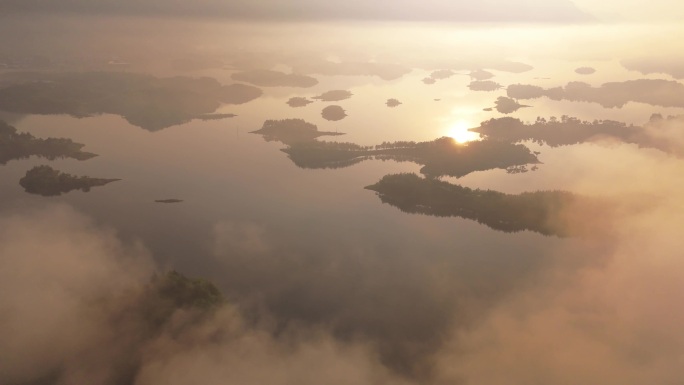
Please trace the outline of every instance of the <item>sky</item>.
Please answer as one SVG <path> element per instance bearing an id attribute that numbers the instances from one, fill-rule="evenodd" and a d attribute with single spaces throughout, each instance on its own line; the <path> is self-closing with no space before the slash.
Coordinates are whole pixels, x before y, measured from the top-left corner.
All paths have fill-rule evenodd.
<path id="1" fill-rule="evenodd" d="M 576 22 L 596 20 L 610 22 L 619 22 L 681 20 L 684 16 L 684 4 L 676 0 L 601 0 L 483 0 L 479 1 L 465 0 L 378 0 L 374 1 L 350 0 L 336 2 L 325 0 L 253 0 L 248 2 L 225 0 L 197 0 L 193 2 L 169 0 L 0 0 L 0 9 L 9 12 L 15 11 L 44 12 L 80 12 L 103 14 L 128 14 L 214 16 L 223 17 L 282 19 L 366 19 L 519 22 Z"/>
<path id="2" fill-rule="evenodd" d="M 103 14 L 160 14 L 204 16 L 208 15 L 247 18 L 310 19 L 379 19 L 402 20 L 497 21 L 508 22 L 513 21 L 574 22 L 592 20 L 591 16 L 580 10 L 569 0 L 484 0 L 475 2 L 468 0 L 378 0 L 370 2 L 365 0 L 328 1 L 312 0 L 255 0 L 247 2 L 241 2 L 221 0 L 200 0 L 189 2 L 164 0 L 0 0 L 0 5 L 7 10 L 14 10 L 46 12 L 83 12 Z"/>

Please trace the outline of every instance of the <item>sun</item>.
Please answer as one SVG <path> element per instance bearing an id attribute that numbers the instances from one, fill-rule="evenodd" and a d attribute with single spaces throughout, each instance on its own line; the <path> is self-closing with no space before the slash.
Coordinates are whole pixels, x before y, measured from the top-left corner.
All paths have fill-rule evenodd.
<path id="1" fill-rule="evenodd" d="M 460 120 L 451 125 L 446 135 L 447 136 L 452 138 L 456 142 L 461 144 L 472 141 L 480 139 L 480 135 L 478 133 L 469 131 L 471 124 L 464 120 Z"/>

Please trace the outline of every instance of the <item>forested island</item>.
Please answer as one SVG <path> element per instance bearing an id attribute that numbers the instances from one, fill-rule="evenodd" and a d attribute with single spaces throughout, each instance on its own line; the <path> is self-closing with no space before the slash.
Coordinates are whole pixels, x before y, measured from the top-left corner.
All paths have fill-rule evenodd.
<path id="1" fill-rule="evenodd" d="M 637 102 L 666 107 L 684 107 L 684 84 L 673 80 L 655 79 L 637 79 L 618 82 L 609 82 L 596 87 L 584 82 L 571 82 L 562 87 L 546 88 L 533 85 L 521 84 L 510 85 L 507 89 L 507 96 L 516 99 L 533 99 L 545 96 L 552 100 L 564 100 L 597 103 L 606 108 L 620 108 L 630 102 Z"/>
<path id="2" fill-rule="evenodd" d="M 71 158 L 79 160 L 85 160 L 98 156 L 95 154 L 82 151 L 84 144 L 77 143 L 65 138 L 49 138 L 43 139 L 35 137 L 29 133 L 19 133 L 16 128 L 0 120 L 0 164 L 5 164 L 9 161 L 27 158 L 31 156 L 37 156 L 52 160 L 60 158 Z"/>
<path id="3" fill-rule="evenodd" d="M 398 106 L 402 104 L 398 99 L 394 98 L 391 98 L 386 101 L 386 106 L 393 108 Z"/>
<path id="4" fill-rule="evenodd" d="M 608 208 L 604 202 L 562 191 L 540 191 L 517 194 L 507 194 L 490 190 L 473 189 L 430 178 L 422 178 L 414 174 L 405 173 L 385 176 L 378 182 L 365 188 L 376 192 L 381 201 L 396 207 L 406 213 L 417 213 L 443 217 L 459 217 L 476 221 L 493 229 L 506 232 L 532 231 L 545 235 L 552 235 L 560 237 L 581 236 L 602 233 L 601 228 L 610 217 Z M 585 213 L 584 221 L 580 221 Z"/>
<path id="5" fill-rule="evenodd" d="M 666 119 L 655 113 L 645 127 L 630 125 L 621 122 L 606 120 L 585 121 L 564 115 L 559 118 L 553 117 L 546 119 L 539 116 L 534 123 L 525 123 L 516 118 L 506 117 L 484 121 L 479 127 L 470 129 L 485 138 L 510 143 L 518 143 L 526 141 L 531 141 L 541 144 L 546 144 L 553 147 L 576 144 L 608 139 L 619 142 L 636 144 L 640 147 L 653 148 L 672 154 L 680 156 L 684 155 L 684 150 L 676 141 L 670 140 L 660 126 L 684 120 L 680 117 L 670 117 Z"/>
<path id="6" fill-rule="evenodd" d="M 498 97 L 495 103 L 495 107 L 498 112 L 505 114 L 509 114 L 514 112 L 520 109 L 520 108 L 531 107 L 527 105 L 523 105 L 519 103 L 514 99 L 506 97 Z"/>
<path id="7" fill-rule="evenodd" d="M 103 186 L 112 182 L 118 181 L 121 179 L 109 179 L 93 178 L 85 176 L 77 176 L 61 172 L 46 165 L 41 165 L 33 168 L 27 171 L 24 177 L 20 179 L 19 183 L 24 189 L 28 193 L 46 196 L 57 196 L 75 190 L 80 190 L 86 192 L 90 191 L 91 187 Z"/>
<path id="8" fill-rule="evenodd" d="M 341 106 L 335 105 L 324 107 L 321 113 L 323 118 L 329 121 L 338 121 L 344 119 L 347 115 L 345 110 Z"/>
<path id="9" fill-rule="evenodd" d="M 150 75 L 121 72 L 75 72 L 71 73 L 38 73 L 24 74 L 21 78 L 13 79 L 10 85 L 0 88 L 0 110 L 23 114 L 66 114 L 79 118 L 105 114 L 119 114 L 131 124 L 150 131 L 155 131 L 171 126 L 186 123 L 194 119 L 221 118 L 229 117 L 225 114 L 211 115 L 223 104 L 241 104 L 257 98 L 263 94 L 261 90 L 252 86 L 241 84 L 223 85 L 213 78 L 201 78 L 179 77 L 158 78 Z"/>
<path id="10" fill-rule="evenodd" d="M 488 92 L 495 91 L 503 87 L 499 84 L 490 80 L 473 80 L 468 86 L 469 89 L 473 91 L 483 91 Z"/>
<path id="11" fill-rule="evenodd" d="M 321 136 L 332 136 L 343 135 L 343 133 L 333 132 L 319 131 L 317 126 L 302 119 L 285 119 L 281 120 L 266 120 L 261 129 L 249 132 L 251 133 L 263 135 L 264 140 L 269 141 L 279 141 L 285 144 L 292 144 L 302 142 L 310 142 Z"/>
<path id="12" fill-rule="evenodd" d="M 506 169 L 516 166 L 540 163 L 537 158 L 526 146 L 496 141 L 475 141 L 458 145 L 452 138 L 444 137 L 428 142 L 387 142 L 374 146 L 362 146 L 352 143 L 325 142 L 317 141 L 297 143 L 283 150 L 298 167 L 315 169 L 322 168 L 342 168 L 370 159 L 414 162 L 423 166 L 419 172 L 429 177 L 448 176 L 461 177 L 472 172 L 499 168 Z"/>
<path id="13" fill-rule="evenodd" d="M 330 102 L 335 101 L 340 101 L 348 99 L 354 95 L 350 91 L 346 90 L 332 90 L 323 93 L 323 94 L 313 97 L 313 99 Z"/>
<path id="14" fill-rule="evenodd" d="M 303 107 L 311 103 L 313 103 L 314 102 L 304 97 L 291 97 L 286 103 L 291 107 L 295 108 L 299 107 Z"/>

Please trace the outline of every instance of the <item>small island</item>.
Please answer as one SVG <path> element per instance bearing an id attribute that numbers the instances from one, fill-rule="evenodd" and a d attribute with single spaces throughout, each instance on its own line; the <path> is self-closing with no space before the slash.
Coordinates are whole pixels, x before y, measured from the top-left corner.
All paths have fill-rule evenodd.
<path id="1" fill-rule="evenodd" d="M 333 132 L 319 131 L 317 126 L 300 119 L 286 119 L 282 120 L 266 120 L 261 129 L 249 133 L 262 135 L 267 142 L 272 141 L 278 141 L 285 144 L 293 144 L 301 142 L 310 142 L 321 136 L 332 136 L 343 135 L 343 133 Z"/>
<path id="2" fill-rule="evenodd" d="M 578 74 L 585 75 L 590 75 L 595 73 L 596 71 L 594 68 L 590 67 L 580 67 L 576 69 L 575 68 L 575 72 Z"/>
<path id="3" fill-rule="evenodd" d="M 531 107 L 527 105 L 523 105 L 519 103 L 514 99 L 502 96 L 497 98 L 495 102 L 495 107 L 498 112 L 505 114 L 509 114 L 514 112 L 522 108 Z"/>
<path id="4" fill-rule="evenodd" d="M 391 108 L 397 107 L 398 106 L 402 104 L 399 100 L 394 98 L 391 98 L 386 101 L 386 105 Z"/>
<path id="5" fill-rule="evenodd" d="M 46 165 L 41 165 L 33 168 L 27 171 L 24 177 L 20 179 L 19 183 L 24 189 L 28 193 L 46 196 L 58 196 L 64 193 L 67 193 L 73 190 L 80 190 L 84 192 L 89 192 L 92 187 L 103 186 L 112 182 L 118 181 L 121 179 L 107 179 L 93 178 L 85 176 L 77 176 L 61 172 Z"/>
<path id="6" fill-rule="evenodd" d="M 18 133 L 16 128 L 0 120 L 0 165 L 5 164 L 9 161 L 27 158 L 31 156 L 37 156 L 52 160 L 60 158 L 70 158 L 78 160 L 85 160 L 98 156 L 95 154 L 82 151 L 84 144 L 76 143 L 69 139 L 61 138 L 51 138 L 43 139 L 37 138 L 29 133 Z"/>
<path id="7" fill-rule="evenodd" d="M 332 90 L 324 93 L 320 95 L 313 97 L 313 99 L 330 102 L 339 101 L 345 100 L 350 98 L 353 94 L 347 90 Z"/>
<path id="8" fill-rule="evenodd" d="M 481 91 L 488 92 L 495 91 L 503 87 L 499 84 L 490 80 L 473 80 L 468 86 L 469 89 L 473 91 Z"/>
<path id="9" fill-rule="evenodd" d="M 505 232 L 533 231 L 541 234 L 561 237 L 582 236 L 595 236 L 602 233 L 611 215 L 611 206 L 605 202 L 562 191 L 540 191 L 517 194 L 507 194 L 490 190 L 472 189 L 438 180 L 420 177 L 414 174 L 405 173 L 385 176 L 378 182 L 365 188 L 376 192 L 381 201 L 396 207 L 406 213 L 417 213 L 442 217 L 459 217 L 476 221 L 493 229 Z"/>
<path id="10" fill-rule="evenodd" d="M 313 101 L 303 97 L 291 97 L 286 103 L 291 107 L 295 108 L 299 107 L 303 107 L 311 103 L 313 103 Z"/>
<path id="11" fill-rule="evenodd" d="M 475 80 L 481 81 L 486 80 L 488 80 L 494 77 L 494 74 L 490 72 L 485 70 L 479 69 L 480 70 L 475 70 L 470 72 L 470 77 Z"/>
<path id="12" fill-rule="evenodd" d="M 325 107 L 322 111 L 321 114 L 323 118 L 329 121 L 338 121 L 344 119 L 347 115 L 345 111 L 341 106 L 335 105 Z"/>
<path id="13" fill-rule="evenodd" d="M 423 83 L 428 84 L 433 84 L 437 82 L 439 80 L 443 80 L 451 77 L 456 74 L 454 71 L 447 69 L 444 69 L 440 70 L 436 70 L 432 72 L 429 76 L 423 79 L 422 78 Z"/>

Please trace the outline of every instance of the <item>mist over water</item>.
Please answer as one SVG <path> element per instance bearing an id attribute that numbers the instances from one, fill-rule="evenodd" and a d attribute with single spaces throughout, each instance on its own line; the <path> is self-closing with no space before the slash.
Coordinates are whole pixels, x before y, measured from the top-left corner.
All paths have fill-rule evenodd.
<path id="1" fill-rule="evenodd" d="M 533 16 L 501 21 L 506 8 L 481 19 L 447 21 L 425 13 L 407 20 L 400 11 L 383 20 L 326 16 L 326 9 L 302 19 L 268 17 L 246 7 L 244 17 L 221 17 L 221 2 L 202 2 L 189 14 L 181 7 L 158 13 L 159 2 L 86 5 L 74 0 L 56 12 L 38 0 L 45 13 L 11 1 L 12 12 L 0 17 L 0 121 L 0 270 L 0 383 L 7 384 L 385 384 L 679 384 L 683 375 L 682 294 L 679 230 L 683 227 L 684 119 L 681 42 L 661 37 L 681 33 L 681 25 L 651 22 L 607 24 L 594 19 L 585 4 L 561 2 Z"/>

